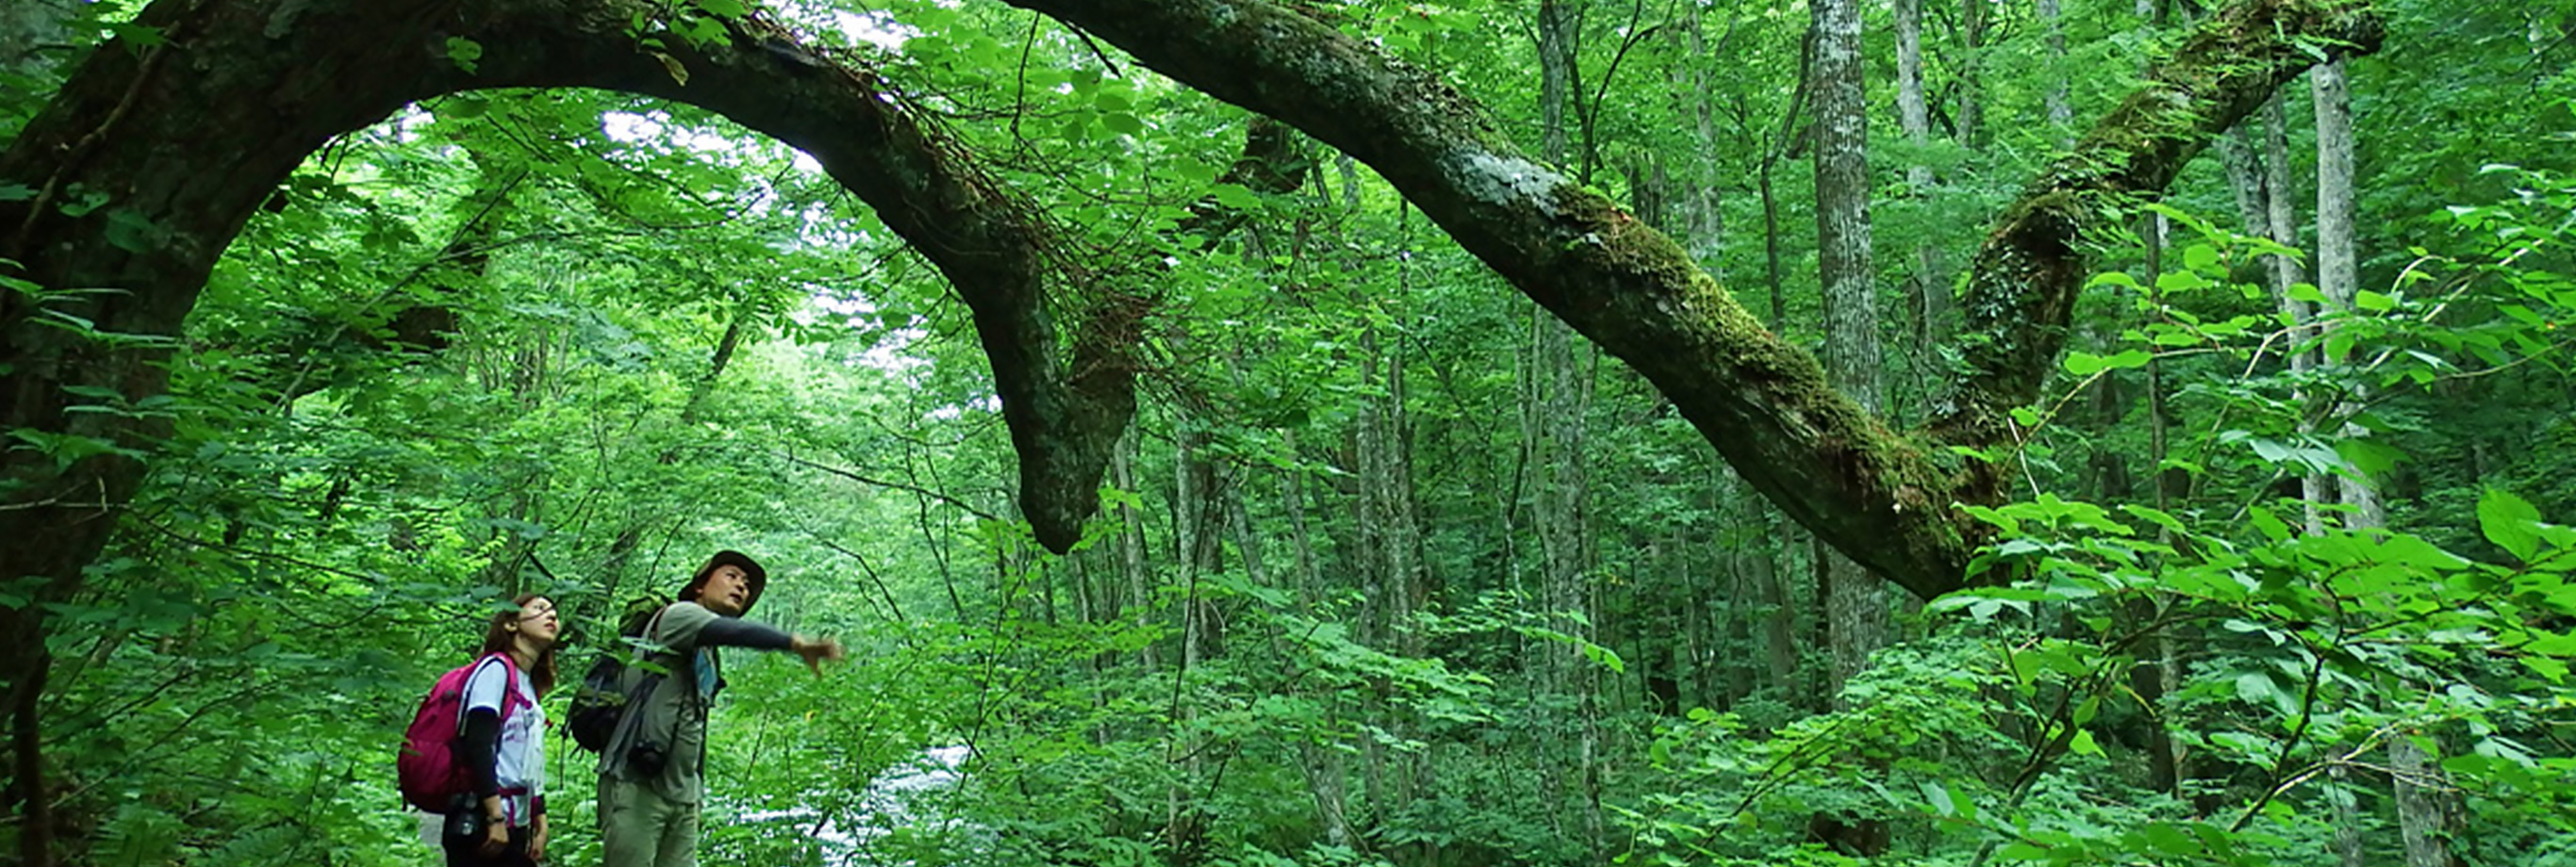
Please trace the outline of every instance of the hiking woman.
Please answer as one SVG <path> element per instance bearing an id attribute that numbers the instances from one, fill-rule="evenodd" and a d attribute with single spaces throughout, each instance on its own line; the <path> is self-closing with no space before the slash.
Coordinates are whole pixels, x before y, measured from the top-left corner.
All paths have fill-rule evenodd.
<path id="1" fill-rule="evenodd" d="M 485 636 L 479 662 L 464 684 L 463 732 L 458 759 L 471 780 L 471 791 L 450 814 L 442 840 L 450 867 L 526 867 L 543 859 L 548 836 L 542 787 L 544 717 L 539 701 L 556 682 L 555 648 L 560 626 L 553 602 L 543 596 L 527 595 L 515 599 L 516 607 L 495 613 Z"/>

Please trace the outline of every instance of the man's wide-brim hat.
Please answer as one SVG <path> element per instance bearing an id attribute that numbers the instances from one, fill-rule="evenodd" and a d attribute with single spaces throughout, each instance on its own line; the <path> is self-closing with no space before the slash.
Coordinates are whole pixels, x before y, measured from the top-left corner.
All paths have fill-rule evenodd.
<path id="1" fill-rule="evenodd" d="M 748 586 L 744 609 L 745 613 L 757 602 L 765 588 L 766 578 L 765 569 L 748 555 L 732 550 L 722 550 L 713 555 L 694 575 L 688 585 L 679 595 L 680 601 L 696 601 L 714 571 L 721 566 L 732 565 L 741 569 L 746 575 Z"/>

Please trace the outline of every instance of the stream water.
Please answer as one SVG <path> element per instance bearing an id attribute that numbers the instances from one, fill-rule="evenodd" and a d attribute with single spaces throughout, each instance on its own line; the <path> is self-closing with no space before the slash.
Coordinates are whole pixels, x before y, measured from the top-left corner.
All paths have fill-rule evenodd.
<path id="1" fill-rule="evenodd" d="M 926 796 L 947 789 L 960 779 L 959 769 L 971 752 L 963 744 L 925 749 L 910 762 L 891 767 L 870 782 L 857 808 L 844 814 L 825 817 L 820 809 L 805 807 L 744 813 L 736 821 L 743 823 L 779 823 L 793 826 L 797 832 L 820 845 L 826 867 L 910 867 L 909 862 L 887 857 L 875 851 L 872 843 L 896 828 L 922 828 L 927 824 L 947 821 L 925 809 Z"/>

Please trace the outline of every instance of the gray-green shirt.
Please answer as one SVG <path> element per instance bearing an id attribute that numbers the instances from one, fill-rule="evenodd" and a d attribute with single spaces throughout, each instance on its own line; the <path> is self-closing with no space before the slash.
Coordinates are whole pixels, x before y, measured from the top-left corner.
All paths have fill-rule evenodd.
<path id="1" fill-rule="evenodd" d="M 723 678 L 714 647 L 735 646 L 783 650 L 791 644 L 789 635 L 764 625 L 721 616 L 693 602 L 679 602 L 665 608 L 648 626 L 641 640 L 664 650 L 649 656 L 650 663 L 663 668 L 662 677 L 639 696 L 633 692 L 652 672 L 642 665 L 629 666 L 631 704 L 602 755 L 600 773 L 647 784 L 668 801 L 687 804 L 699 803 L 704 795 L 703 770 L 708 707 Z M 662 744 L 667 758 L 659 773 L 648 778 L 634 772 L 627 761 L 637 744 Z"/>

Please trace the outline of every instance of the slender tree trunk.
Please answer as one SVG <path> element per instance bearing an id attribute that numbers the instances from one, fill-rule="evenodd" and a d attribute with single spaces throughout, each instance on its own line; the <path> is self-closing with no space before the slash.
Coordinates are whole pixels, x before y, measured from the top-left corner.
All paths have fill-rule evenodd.
<path id="1" fill-rule="evenodd" d="M 1531 357 L 1541 412 L 1531 433 L 1540 445 L 1532 464 L 1538 471 L 1536 522 L 1544 563 L 1545 606 L 1550 613 L 1571 615 L 1554 623 L 1558 631 L 1587 640 L 1595 636 L 1581 624 L 1590 621 L 1590 604 L 1583 585 L 1587 490 L 1583 456 L 1585 389 L 1570 327 L 1554 317 L 1540 316 L 1535 328 Z M 1577 787 L 1582 833 L 1590 852 L 1602 852 L 1603 821 L 1597 788 L 1597 692 L 1592 668 L 1573 646 L 1552 646 L 1552 691 L 1573 698 L 1576 711 L 1560 728 L 1576 743 L 1567 772 Z M 1542 73 L 1542 160 L 1554 165 L 1568 164 L 1566 117 L 1577 109 L 1580 4 L 1571 0 L 1541 0 L 1539 53 Z"/>
<path id="2" fill-rule="evenodd" d="M 1821 281 L 1826 315 L 1825 367 L 1833 385 L 1871 413 L 1884 407 L 1878 317 L 1870 249 L 1869 182 L 1860 13 L 1857 0 L 1818 0 L 1812 3 L 1817 34 L 1815 87 L 1817 191 Z M 1828 606 L 1833 658 L 1833 689 L 1837 692 L 1888 639 L 1889 619 L 1883 583 L 1837 552 L 1828 558 Z"/>
<path id="3" fill-rule="evenodd" d="M 1957 139 L 1963 146 L 1972 150 L 1982 149 L 1984 96 L 1982 88 L 1982 73 L 1988 16 L 1992 0 L 1963 0 L 1960 27 L 1964 58 L 1960 66 L 1960 99 L 1957 115 Z"/>
<path id="4" fill-rule="evenodd" d="M 1776 334 L 1784 327 L 1786 318 L 1785 285 L 1782 248 L 1782 230 L 1778 202 L 1774 192 L 1775 161 L 1767 157 L 1761 161 L 1757 171 L 1758 192 L 1764 216 L 1766 280 L 1769 304 L 1769 326 Z"/>
<path id="5" fill-rule="evenodd" d="M 1934 194 L 1935 174 L 1919 155 L 1930 146 L 1930 112 L 1925 90 L 1921 37 L 1922 0 L 1897 0 L 1895 10 L 1898 51 L 1898 101 L 1901 130 L 1918 155 L 1906 169 L 1907 195 L 1918 201 L 1928 201 Z M 1905 354 L 1920 381 L 1928 381 L 1937 363 L 1935 348 L 1943 337 L 1938 323 L 1948 295 L 1940 274 L 1938 255 L 1932 243 L 1916 244 L 1904 290 L 1913 341 Z"/>
<path id="6" fill-rule="evenodd" d="M 1793 533 L 1783 533 L 1749 544 L 1741 560 L 1750 571 L 1755 590 L 1765 610 L 1762 619 L 1763 655 L 1771 686 L 1781 699 L 1796 705 L 1801 696 L 1812 694 L 1797 682 L 1798 650 L 1795 635 L 1797 613 L 1793 598 L 1781 577 L 1778 559 L 1781 553 L 1794 545 Z M 1735 491 L 1743 506 L 1738 513 L 1767 527 L 1776 521 L 1785 528 L 1792 524 L 1774 513 L 1763 499 L 1728 476 L 1723 489 Z"/>
<path id="7" fill-rule="evenodd" d="M 1299 745 L 1302 768 L 1325 831 L 1327 844 L 1339 847 L 1352 846 L 1354 837 L 1348 816 L 1347 771 L 1344 751 L 1301 738 Z M 1317 617 L 1314 606 L 1321 581 L 1320 568 L 1305 515 L 1310 510 L 1304 493 L 1303 472 L 1292 467 L 1283 474 L 1285 508 L 1294 558 L 1290 568 L 1296 609 L 1301 616 Z M 1294 431 L 1282 431 L 1282 448 L 1293 457 L 1299 453 Z M 1327 698 L 1328 719 L 1340 711 L 1338 700 Z M 1250 524 L 1238 521 L 1239 532 L 1251 534 Z"/>
<path id="8" fill-rule="evenodd" d="M 1866 109 L 1861 48 L 1861 16 L 1858 0 L 1811 0 L 1815 34 L 1815 153 L 1820 279 L 1825 317 L 1824 369 L 1834 387 L 1874 415 L 1884 407 L 1878 313 L 1871 253 Z M 1844 685 L 1867 665 L 1869 655 L 1889 642 L 1890 618 L 1883 582 L 1838 551 L 1821 551 L 1824 602 L 1832 657 L 1830 694 L 1839 708 Z M 1883 851 L 1887 836 L 1884 818 L 1817 815 L 1811 822 L 1811 836 L 1848 855 L 1871 856 Z"/>
<path id="9" fill-rule="evenodd" d="M 2397 807 L 2404 847 L 2406 867 L 2449 867 L 2456 863 L 2449 850 L 2448 837 L 2450 828 L 2446 775 L 2439 763 L 2439 755 L 2423 748 L 2408 733 L 2401 733 L 2391 739 L 2389 750 L 2392 776 L 2396 778 Z"/>
<path id="10" fill-rule="evenodd" d="M 2322 293 L 2348 312 L 2357 287 L 2354 182 L 2354 139 L 2344 63 L 2339 60 L 2319 65 L 2309 72 L 2317 135 L 2317 186 L 2316 243 L 2317 283 Z M 2333 364 L 2340 359 L 2318 359 Z"/>
<path id="11" fill-rule="evenodd" d="M 2268 227 L 2275 242 L 2295 250 L 2303 247 L 2295 210 L 2294 183 L 2287 141 L 2287 119 L 2283 95 L 2277 95 L 2263 108 L 2266 121 L 2265 162 L 2265 193 Z M 2272 281 L 2276 302 L 2289 324 L 2289 363 L 2294 373 L 2304 373 L 2314 365 L 2312 322 L 2316 313 L 2309 303 L 2291 298 L 2290 289 L 2306 278 L 2297 260 L 2287 256 L 2272 256 Z M 2313 534 L 2322 532 L 2323 520 L 2318 504 L 2330 502 L 2333 495 L 2330 481 L 2324 474 L 2310 473 L 2302 477 L 2306 532 Z"/>
<path id="12" fill-rule="evenodd" d="M 1541 73 L 1542 159 L 1552 165 L 1565 167 L 1570 156 L 1568 116 L 1580 109 L 1576 101 L 1580 88 L 1577 60 L 1579 56 L 1581 0 L 1541 0 L 1539 7 L 1538 46 Z"/>
<path id="13" fill-rule="evenodd" d="M 1311 613 L 1320 583 L 1320 569 L 1306 517 L 1308 505 L 1304 490 L 1304 472 L 1293 468 L 1283 474 L 1285 482 L 1284 498 L 1295 558 L 1293 569 L 1295 579 L 1294 592 L 1301 611 Z M 1283 430 L 1282 435 L 1282 448 L 1293 457 L 1299 454 L 1294 430 Z"/>
<path id="14" fill-rule="evenodd" d="M 2347 770 L 2339 765 L 2329 771 L 2325 785 L 2325 793 L 2334 821 L 2333 845 L 2339 867 L 2368 867 L 2361 815 Z"/>
<path id="15" fill-rule="evenodd" d="M 2069 102 L 2068 71 L 2066 67 L 2066 43 L 2059 0 L 2036 0 L 2037 13 L 2046 31 L 2045 41 L 2049 65 L 2046 77 L 2050 82 L 2043 97 L 2047 120 L 2061 142 L 2071 141 L 2073 116 Z"/>
<path id="16" fill-rule="evenodd" d="M 19 800 L 18 821 L 19 863 L 31 867 L 50 867 L 54 862 L 52 856 L 54 825 L 51 808 L 52 794 L 45 781 L 42 747 L 42 699 L 52 658 L 45 651 L 43 632 L 30 635 L 21 633 L 12 652 L 26 657 L 15 661 L 14 670 L 28 673 L 24 678 L 11 684 L 12 747 L 10 793 Z"/>
<path id="17" fill-rule="evenodd" d="M 1173 672 L 1173 724 L 1181 730 L 1172 743 L 1172 756 L 1179 768 L 1178 778 L 1167 790 L 1167 816 L 1164 836 L 1169 861 L 1175 865 L 1195 864 L 1204 857 L 1206 827 L 1195 789 L 1208 781 L 1204 738 L 1196 726 L 1196 692 L 1190 682 L 1222 648 L 1214 606 L 1203 591 L 1202 581 L 1218 569 L 1225 500 L 1220 471 L 1208 454 L 1203 420 L 1188 412 L 1175 424 L 1174 536 L 1181 567 L 1180 583 L 1183 588 L 1181 666 Z"/>
<path id="18" fill-rule="evenodd" d="M 1715 122 L 1719 106 L 1713 91 L 1717 63 L 1707 42 L 1702 11 L 1694 5 L 1688 36 L 1688 52 L 1693 61 L 1686 70 L 1676 70 L 1677 84 L 1686 89 L 1691 101 L 1686 109 L 1694 136 L 1695 152 L 1685 163 L 1682 234 L 1686 251 L 1722 284 L 1727 277 L 1721 263 L 1725 225 L 1721 199 L 1721 171 L 1716 158 L 1726 147 Z"/>
<path id="19" fill-rule="evenodd" d="M 1118 511 L 1120 527 L 1118 534 L 1119 572 L 1125 578 L 1127 611 L 1140 631 L 1153 625 L 1152 578 L 1147 561 L 1143 512 L 1131 501 L 1120 504 Z M 1136 476 L 1140 434 L 1131 428 L 1114 448 L 1110 469 L 1111 485 L 1133 495 L 1141 492 Z M 1139 648 L 1139 663 L 1144 670 L 1151 671 L 1160 667 L 1155 642 L 1147 641 Z"/>
<path id="20" fill-rule="evenodd" d="M 2270 228 L 2267 177 L 2263 147 L 2254 140 L 2254 121 L 2249 119 L 2218 138 L 2215 143 L 2220 154 L 2224 173 L 2238 210 L 2242 234 L 2270 238 Z M 2267 261 L 2265 274 L 2268 280 L 2271 267 Z"/>
<path id="21" fill-rule="evenodd" d="M 2170 716 L 2175 710 L 2167 700 L 2180 686 L 2173 628 L 2168 626 L 2154 637 L 2153 664 L 2140 664 L 2132 674 L 2132 688 L 2139 694 L 2149 716 L 2147 734 L 2151 782 L 2157 791 L 2179 796 L 2182 758 Z M 2168 449 L 2168 423 L 2161 358 L 2150 357 L 2145 373 L 2149 440 L 2150 500 L 2159 511 L 2171 511 L 2169 491 L 2180 474 L 2163 469 Z M 2146 283 L 2151 309 L 2160 318 L 2163 300 L 2159 288 L 2169 220 L 2157 212 L 2144 217 Z M 2159 529 L 2160 542 L 2170 544 L 2169 531 Z M 2151 619 L 2161 613 L 2151 604 L 2145 614 Z"/>
<path id="22" fill-rule="evenodd" d="M 2357 292 L 2354 156 L 2356 146 L 2345 65 L 2339 60 L 2316 66 L 2310 74 L 2318 147 L 2317 216 L 2318 287 L 2338 313 L 2351 313 Z M 2450 829 L 2443 791 L 2448 788 L 2438 755 L 2423 749 L 2409 733 L 2401 731 L 2390 739 L 2389 756 L 2407 867 L 2449 867 L 2454 863 L 2448 844 Z M 2386 528 L 2385 505 L 2372 479 L 2337 475 L 2337 496 L 2348 509 L 2346 527 L 2368 533 Z M 2349 418 L 2368 395 L 2350 393 L 2330 417 Z M 2366 438 L 2368 430 L 2346 421 L 2337 433 L 2342 438 Z M 2333 365 L 2346 361 L 2319 354 L 2315 363 Z"/>

